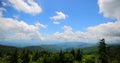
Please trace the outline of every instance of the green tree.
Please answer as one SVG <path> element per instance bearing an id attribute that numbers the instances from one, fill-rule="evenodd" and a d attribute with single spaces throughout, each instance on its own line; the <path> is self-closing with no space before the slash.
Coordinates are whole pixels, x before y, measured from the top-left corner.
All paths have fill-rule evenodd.
<path id="1" fill-rule="evenodd" d="M 59 61 L 59 55 L 57 53 L 53 53 L 49 56 L 52 58 L 52 62 L 54 63 L 58 63 Z"/>
<path id="2" fill-rule="evenodd" d="M 32 57 L 33 61 L 37 61 L 38 60 L 40 56 L 40 52 L 39 51 L 35 51 L 37 52 L 34 52 L 33 59 Z"/>
<path id="3" fill-rule="evenodd" d="M 37 61 L 37 63 L 45 63 L 43 61 L 43 57 L 40 57 Z"/>
<path id="4" fill-rule="evenodd" d="M 73 63 L 74 62 L 74 58 L 72 54 L 69 53 L 65 53 L 63 59 L 64 57 L 64 61 L 61 63 Z"/>
<path id="5" fill-rule="evenodd" d="M 101 39 L 99 42 L 98 51 L 99 55 L 99 59 L 101 63 L 108 63 L 107 52 L 106 48 L 105 39 Z"/>
<path id="6" fill-rule="evenodd" d="M 2 53 L 0 51 L 0 57 L 2 57 Z"/>
<path id="7" fill-rule="evenodd" d="M 28 50 L 24 50 L 22 54 L 22 58 L 23 62 L 21 63 L 29 63 L 30 60 L 29 55 L 29 51 Z"/>
<path id="8" fill-rule="evenodd" d="M 80 62 L 78 63 L 82 63 L 82 58 L 83 54 L 81 49 L 77 49 L 76 56 L 76 60 Z"/>
<path id="9" fill-rule="evenodd" d="M 45 53 L 43 56 L 43 63 L 49 63 L 48 60 L 47 56 L 48 57 Z"/>
<path id="10" fill-rule="evenodd" d="M 60 50 L 59 57 L 59 63 L 63 63 L 63 55 L 64 55 L 62 50 Z"/>
<path id="11" fill-rule="evenodd" d="M 95 63 L 95 55 L 84 55 L 82 62 L 83 60 L 83 63 Z"/>
<path id="12" fill-rule="evenodd" d="M 18 56 L 17 51 L 16 49 L 13 54 L 12 52 L 10 59 L 10 63 L 18 63 L 17 58 L 18 60 L 18 58 L 17 54 Z"/>
<path id="13" fill-rule="evenodd" d="M 74 57 L 75 59 L 75 50 L 73 49 L 72 48 L 71 53 Z"/>

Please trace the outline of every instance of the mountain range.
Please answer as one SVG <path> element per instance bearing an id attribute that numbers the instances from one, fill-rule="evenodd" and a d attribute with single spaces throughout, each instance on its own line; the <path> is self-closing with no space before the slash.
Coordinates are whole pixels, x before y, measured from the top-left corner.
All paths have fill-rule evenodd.
<path id="1" fill-rule="evenodd" d="M 37 51 L 35 50 L 39 51 L 43 51 L 54 52 L 59 52 L 60 50 L 64 50 L 68 51 L 74 48 L 75 49 L 81 48 L 83 51 L 87 53 L 88 51 L 90 53 L 91 51 L 91 53 L 95 51 L 97 51 L 97 46 L 98 48 L 97 44 L 86 43 L 80 42 L 64 42 L 66 43 L 52 44 L 46 44 L 36 45 L 28 46 L 20 47 L 16 46 L 18 47 L 14 46 L 12 46 L 8 45 L 10 46 L 6 45 L 8 46 L 4 45 L 0 45 L 0 51 L 4 50 L 7 51 L 13 50 L 17 49 L 22 50 L 26 49 L 32 51 Z M 109 45 L 115 48 L 115 49 L 119 49 L 120 48 L 120 44 L 111 44 Z"/>

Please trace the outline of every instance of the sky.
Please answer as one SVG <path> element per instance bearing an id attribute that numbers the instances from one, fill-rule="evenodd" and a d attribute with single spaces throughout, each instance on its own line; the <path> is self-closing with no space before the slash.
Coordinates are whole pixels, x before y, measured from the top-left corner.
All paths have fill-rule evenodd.
<path id="1" fill-rule="evenodd" d="M 56 42 L 90 42 L 88 43 L 94 42 L 98 42 L 100 39 L 105 38 L 107 42 L 120 42 L 120 18 L 120 0 L 0 0 L 0 39 L 1 43 L 5 43 L 9 42 L 16 43 L 34 42 L 32 43 L 40 42 L 38 43 L 45 42 L 53 43 L 52 42 L 58 43 Z"/>

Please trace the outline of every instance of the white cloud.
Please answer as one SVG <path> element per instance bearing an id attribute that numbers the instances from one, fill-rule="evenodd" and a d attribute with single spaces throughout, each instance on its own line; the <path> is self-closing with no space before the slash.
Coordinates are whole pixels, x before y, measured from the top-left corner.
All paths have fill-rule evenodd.
<path id="1" fill-rule="evenodd" d="M 114 41 L 114 39 L 119 40 L 120 41 L 119 37 L 120 39 L 120 29 L 119 31 L 120 27 L 120 24 L 119 26 L 120 22 L 118 21 L 116 22 L 110 22 L 101 24 L 96 26 L 90 27 L 88 27 L 88 33 L 92 35 L 90 36 L 95 36 L 97 38 L 106 38 L 107 40 Z"/>
<path id="2" fill-rule="evenodd" d="M 103 13 L 104 16 L 109 18 L 109 17 L 118 19 L 114 22 L 110 22 L 104 23 L 94 26 L 88 27 L 86 32 L 77 31 L 73 32 L 71 27 L 69 26 L 65 26 L 67 25 L 63 26 L 62 30 L 63 28 L 64 32 L 58 32 L 54 33 L 53 37 L 51 37 L 57 40 L 55 41 L 63 41 L 76 42 L 74 41 L 83 42 L 97 42 L 99 39 L 104 38 L 109 42 L 116 42 L 120 41 L 120 29 L 119 31 L 120 27 L 120 3 L 119 5 L 120 1 L 120 0 L 98 0 L 99 7 L 100 9 L 100 13 Z M 57 20 L 59 18 L 55 19 L 55 17 L 51 19 Z"/>
<path id="3" fill-rule="evenodd" d="M 119 31 L 120 27 L 120 24 L 119 26 L 120 22 L 120 0 L 98 0 L 99 10 L 100 8 L 99 12 L 102 13 L 103 13 L 104 16 L 110 18 L 108 17 L 113 18 L 117 19 L 116 20 L 115 22 L 110 22 L 98 25 L 98 26 L 91 27 L 87 28 L 89 29 L 89 31 L 93 32 L 91 31 L 95 31 L 92 33 L 97 34 L 99 34 L 98 37 L 100 34 L 104 36 L 103 37 L 107 38 L 109 40 L 120 41 L 120 29 Z"/>
<path id="4" fill-rule="evenodd" d="M 59 21 L 67 18 L 67 15 L 62 12 L 57 11 L 56 14 L 58 14 L 49 18 L 54 20 L 53 23 L 56 24 L 60 24 L 60 22 Z"/>
<path id="5" fill-rule="evenodd" d="M 7 11 L 6 10 L 5 8 L 0 8 L 0 17 L 4 16 L 3 15 L 3 11 Z"/>
<path id="6" fill-rule="evenodd" d="M 119 26 L 120 22 L 118 21 L 116 22 L 110 22 L 101 24 L 96 26 L 88 27 L 86 32 L 77 31 L 73 32 L 71 27 L 69 26 L 65 26 L 67 25 L 63 26 L 63 28 L 64 32 L 58 32 L 54 33 L 54 39 L 62 41 L 75 42 L 75 41 L 78 42 L 95 42 L 102 38 L 104 38 L 109 42 L 115 42 L 120 41 L 120 29 L 119 31 L 120 27 L 120 24 Z"/>
<path id="7" fill-rule="evenodd" d="M 68 31 L 72 31 L 72 28 L 69 26 L 65 26 L 67 25 L 63 26 L 63 30 L 67 32 Z"/>
<path id="8" fill-rule="evenodd" d="M 53 24 L 59 24 L 61 23 L 57 21 L 53 21 Z"/>
<path id="9" fill-rule="evenodd" d="M 31 14 L 33 15 L 38 14 L 42 12 L 42 8 L 33 0 L 27 0 L 27 2 L 24 1 L 26 0 L 8 0 L 14 8 L 18 10 L 19 11 L 20 11 Z"/>
<path id="10" fill-rule="evenodd" d="M 13 16 L 14 19 L 18 19 L 19 17 L 19 15 L 13 15 Z"/>
<path id="11" fill-rule="evenodd" d="M 57 41 L 66 42 L 64 41 L 69 42 L 93 42 L 91 41 L 95 42 L 99 40 L 100 38 L 104 38 L 108 41 L 120 41 L 120 32 L 119 28 L 120 30 L 120 24 L 119 26 L 120 22 L 119 21 L 115 22 L 111 22 L 102 24 L 96 26 L 88 27 L 87 31 L 85 32 L 77 31 L 73 32 L 71 27 L 70 26 L 66 26 L 66 25 L 61 28 L 65 31 L 63 32 L 57 32 L 51 35 L 44 35 L 39 32 L 39 29 L 42 28 L 46 28 L 46 25 L 44 25 L 40 23 L 37 22 L 35 25 L 29 25 L 23 21 L 19 21 L 14 19 L 8 18 L 0 18 L 0 28 L 1 32 L 0 30 L 1 35 L 3 34 L 5 35 L 3 35 L 4 39 L 9 40 L 31 40 L 35 39 L 36 40 L 51 41 Z"/>
<path id="12" fill-rule="evenodd" d="M 38 28 L 47 28 L 47 25 L 42 24 L 38 22 L 35 24 Z"/>
<path id="13" fill-rule="evenodd" d="M 2 2 L 3 7 L 4 6 L 7 6 L 7 3 L 6 2 Z"/>
<path id="14" fill-rule="evenodd" d="M 0 35 L 2 35 L 5 40 L 30 40 L 38 38 L 36 39 L 41 40 L 43 40 L 43 37 L 41 33 L 39 32 L 40 28 L 46 28 L 45 25 L 41 24 L 42 23 L 37 23 L 34 25 L 30 25 L 26 23 L 23 21 L 19 21 L 15 19 L 10 18 L 6 18 L 0 17 L 0 28 L 1 32 L 0 30 Z"/>
<path id="15" fill-rule="evenodd" d="M 57 10 L 56 14 L 58 15 L 51 17 L 51 19 L 58 20 L 65 19 L 66 17 L 66 15 L 62 12 L 58 12 Z"/>
<path id="16" fill-rule="evenodd" d="M 37 40 L 54 41 L 61 41 L 76 42 L 74 41 L 79 42 L 97 42 L 99 39 L 104 38 L 108 41 L 114 41 L 112 42 L 119 41 L 120 41 L 120 12 L 119 12 L 120 10 L 119 5 L 120 1 L 118 0 L 100 0 L 98 1 L 100 9 L 100 13 L 104 13 L 102 14 L 106 17 L 113 17 L 117 19 L 115 22 L 110 22 L 104 23 L 94 26 L 88 27 L 86 32 L 78 31 L 73 32 L 72 29 L 72 27 L 68 26 L 66 26 L 66 25 L 61 28 L 65 31 L 61 32 L 55 32 L 54 34 L 48 35 L 44 35 L 39 32 L 40 28 L 47 28 L 47 26 L 42 24 L 38 22 L 36 24 L 32 25 L 30 25 L 26 23 L 23 21 L 19 21 L 15 19 L 9 18 L 5 18 L 1 16 L 3 16 L 2 12 L 6 10 L 4 8 L 0 8 L 0 38 L 4 38 L 6 40 L 32 40 L 37 39 Z M 66 19 L 67 17 L 68 16 L 61 12 L 56 12 L 57 15 L 49 18 L 54 20 L 54 24 L 60 24 L 59 20 Z M 30 6 L 22 0 L 21 0 L 25 5 Z M 24 10 L 19 9 L 22 11 Z"/>
<path id="17" fill-rule="evenodd" d="M 54 40 L 55 38 L 57 42 L 58 39 L 59 41 L 68 42 L 84 42 L 82 41 L 87 42 L 86 37 L 85 39 L 86 33 L 79 31 L 73 32 L 71 27 L 69 26 L 65 26 L 67 25 L 63 26 L 62 29 L 65 31 L 63 32 L 58 32 L 54 33 Z"/>
<path id="18" fill-rule="evenodd" d="M 102 12 L 104 16 L 107 17 L 112 17 L 120 20 L 120 0 L 98 0 L 99 7 L 100 11 L 101 14 Z"/>

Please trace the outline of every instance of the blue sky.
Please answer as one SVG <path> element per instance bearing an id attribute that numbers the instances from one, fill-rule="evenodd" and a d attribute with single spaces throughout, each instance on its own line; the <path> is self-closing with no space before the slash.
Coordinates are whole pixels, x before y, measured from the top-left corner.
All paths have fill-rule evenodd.
<path id="1" fill-rule="evenodd" d="M 0 35 L 4 35 L 5 40 L 9 40 L 8 41 L 13 40 L 31 40 L 34 38 L 32 37 L 39 38 L 36 40 L 45 41 L 75 41 L 80 42 L 84 40 L 86 40 L 86 42 L 90 41 L 95 41 L 102 38 L 105 38 L 109 40 L 114 37 L 108 34 L 111 34 L 109 33 L 114 34 L 114 33 L 111 33 L 110 29 L 115 27 L 116 26 L 110 27 L 111 23 L 112 25 L 116 25 L 116 21 L 118 25 L 119 21 L 119 17 L 116 16 L 119 16 L 119 6 L 118 6 L 114 4 L 117 3 L 119 5 L 118 0 L 112 1 L 96 0 L 51 0 L 20 0 L 22 1 L 16 0 L 17 1 L 11 0 L 0 0 L 0 10 L 2 20 L 1 18 L 0 22 L 1 20 L 1 30 L 5 30 L 3 31 L 6 32 Z M 3 27 L 2 23 L 2 22 L 4 20 L 11 22 L 9 23 L 3 23 L 4 24 L 6 24 L 6 26 L 4 25 L 6 28 Z M 18 37 L 18 33 L 23 35 L 20 36 L 22 37 L 30 37 L 25 39 Z M 115 41 L 119 41 L 119 37 L 116 38 L 111 40 Z M 107 7 L 107 6 L 105 3 L 111 4 L 111 6 Z M 115 5 L 116 7 L 118 9 L 114 9 L 117 11 L 112 10 Z M 11 38 L 12 36 L 16 37 L 16 39 Z M 117 26 L 118 28 L 114 30 L 117 31 L 119 27 L 119 26 Z M 90 36 L 93 36 L 94 34 L 94 37 L 90 38 Z M 7 18 L 11 19 L 12 20 L 7 20 Z M 29 30 L 30 34 L 26 33 L 28 32 Z M 33 33 L 37 34 L 37 36 L 33 34 Z M 8 31 L 7 29 L 9 28 L 10 30 Z M 12 27 L 11 24 L 12 23 L 13 24 Z M 11 27 L 10 27 L 7 25 L 10 25 Z M 104 30 L 104 26 L 106 27 Z M 23 28 L 23 30 L 21 29 L 19 28 Z M 111 14 L 112 12 L 113 14 L 113 15 Z M 17 22 L 18 23 L 14 22 L 17 21 Z M 18 29 L 15 28 L 19 27 L 18 28 Z M 117 33 L 117 32 L 115 33 L 116 35 Z M 101 34 L 98 34 L 99 32 Z M 100 30 L 97 29 L 99 28 Z M 105 32 L 100 32 L 103 31 Z M 77 39 L 74 38 L 76 37 Z M 92 40 L 95 39 L 97 40 Z M 110 3 L 114 3 L 112 4 Z M 22 20 L 22 24 L 21 22 Z M 14 24 L 17 23 L 15 25 Z M 27 29 L 28 31 L 26 31 Z M 96 33 L 97 31 L 98 33 Z M 26 24 L 23 24 L 24 23 Z M 36 31 L 33 31 L 34 30 Z M 80 36 L 77 36 L 78 35 Z M 9 36 L 9 39 L 8 38 Z M 51 37 L 53 38 L 50 38 Z M 98 38 L 95 38 L 96 37 Z M 51 39 L 48 39 L 49 38 Z M 71 39 L 73 40 L 70 40 Z"/>
<path id="2" fill-rule="evenodd" d="M 76 1 L 69 0 L 71 1 L 67 0 L 56 0 L 58 1 L 54 0 L 52 1 L 44 0 L 35 0 L 35 2 L 36 2 L 41 6 L 43 11 L 42 12 L 42 13 L 36 15 L 32 15 L 24 13 L 25 12 L 18 11 L 12 7 L 8 6 L 4 7 L 7 9 L 7 12 L 4 13 L 4 16 L 7 17 L 11 17 L 16 16 L 14 15 L 19 16 L 18 19 L 18 20 L 22 20 L 29 24 L 33 24 L 37 22 L 38 20 L 41 23 L 46 24 L 48 25 L 48 29 L 45 29 L 41 30 L 42 33 L 47 34 L 52 34 L 57 31 L 63 31 L 60 28 L 65 25 L 69 25 L 69 26 L 73 27 L 73 31 L 81 30 L 82 31 L 86 31 L 86 28 L 90 26 L 94 26 L 100 24 L 100 23 L 104 23 L 110 21 L 108 18 L 104 18 L 103 15 L 102 16 L 99 12 L 99 8 L 97 2 L 97 0 L 91 0 L 93 1 L 85 0 L 74 0 Z M 54 16 L 56 11 L 60 11 L 68 15 L 68 16 L 65 20 L 61 20 L 61 24 L 57 25 L 53 24 L 52 21 L 54 20 L 49 19 L 49 17 Z M 1 5 L 2 7 L 2 4 Z M 48 31 L 50 32 L 47 32 Z"/>

